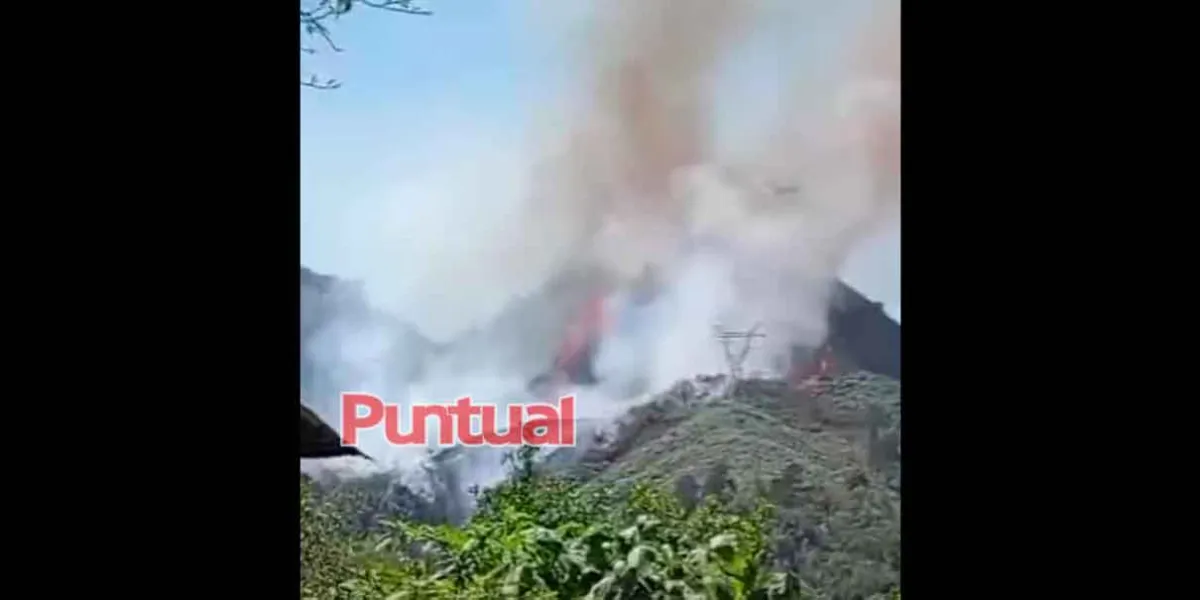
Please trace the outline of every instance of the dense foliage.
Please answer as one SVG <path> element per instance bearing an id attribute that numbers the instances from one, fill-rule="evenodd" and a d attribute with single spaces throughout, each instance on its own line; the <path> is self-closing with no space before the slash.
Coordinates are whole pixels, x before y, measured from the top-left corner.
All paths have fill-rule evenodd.
<path id="1" fill-rule="evenodd" d="M 764 496 L 775 506 L 778 544 L 776 558 L 790 572 L 834 598 L 864 598 L 900 585 L 900 382 L 867 373 L 850 373 L 812 383 L 800 397 L 781 380 L 744 380 L 731 389 L 713 391 L 695 382 L 684 381 L 652 401 L 633 408 L 606 445 L 581 450 L 581 456 L 563 457 L 564 471 L 598 485 L 641 482 L 665 489 L 677 489 L 683 497 L 695 497 L 695 488 L 729 488 L 737 505 L 748 506 Z"/>
<path id="2" fill-rule="evenodd" d="M 593 598 L 597 599 L 712 598 L 813 598 L 825 596 L 793 576 L 774 571 L 773 508 L 764 503 L 739 508 L 718 493 L 691 507 L 657 487 L 591 486 L 569 479 L 535 472 L 531 448 L 517 456 L 508 482 L 479 494 L 477 512 L 461 526 L 428 524 L 405 520 L 385 521 L 381 532 L 366 532 L 354 524 L 355 496 L 323 493 L 301 476 L 301 590 L 305 599 L 380 599 Z"/>

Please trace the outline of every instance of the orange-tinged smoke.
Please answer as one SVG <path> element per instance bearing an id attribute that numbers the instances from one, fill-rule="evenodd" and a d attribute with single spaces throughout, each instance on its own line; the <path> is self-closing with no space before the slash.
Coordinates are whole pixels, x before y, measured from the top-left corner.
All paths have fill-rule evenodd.
<path id="1" fill-rule="evenodd" d="M 720 144 L 717 125 L 731 113 L 717 110 L 717 86 L 745 43 L 769 26 L 793 25 L 797 36 L 827 33 L 789 12 L 797 5 L 781 0 L 607 0 L 588 4 L 593 11 L 582 34 L 571 37 L 578 58 L 570 80 L 574 102 L 559 123 L 556 150 L 533 172 L 531 196 L 518 226 L 508 233 L 522 241 L 504 244 L 487 256 L 499 263 L 541 260 L 548 278 L 564 270 L 597 268 L 619 282 L 630 283 L 650 264 L 677 275 L 693 260 L 680 251 L 698 239 L 716 241 L 730 265 L 700 269 L 723 279 L 730 297 L 707 307 L 681 307 L 668 313 L 698 320 L 676 328 L 709 332 L 713 319 L 743 328 L 762 321 L 770 341 L 764 355 L 780 355 L 793 342 L 818 345 L 824 336 L 830 284 L 858 243 L 898 213 L 900 161 L 898 0 L 874 0 L 873 10 L 837 24 L 841 45 L 822 55 L 778 55 L 781 95 L 762 139 L 735 154 Z M 566 332 L 540 333 L 530 353 L 552 353 Z M 557 313 L 577 314 L 580 291 Z M 820 63 L 819 76 L 799 63 Z M 698 342 L 690 339 L 679 352 L 689 352 Z"/>

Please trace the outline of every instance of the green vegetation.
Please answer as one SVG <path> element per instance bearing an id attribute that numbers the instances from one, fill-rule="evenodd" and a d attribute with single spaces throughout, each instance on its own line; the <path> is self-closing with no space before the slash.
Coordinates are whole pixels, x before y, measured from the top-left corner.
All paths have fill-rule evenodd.
<path id="1" fill-rule="evenodd" d="M 672 598 L 780 598 L 871 599 L 899 597 L 899 430 L 899 382 L 860 372 L 826 380 L 799 397 L 777 381 L 743 381 L 726 392 L 708 393 L 699 384 L 684 382 L 649 403 L 633 410 L 606 442 L 570 453 L 555 452 L 536 461 L 532 448 L 511 457 L 508 481 L 478 494 L 475 514 L 456 526 L 444 498 L 430 504 L 382 478 L 318 486 L 301 476 L 301 580 L 304 599 Z"/>
<path id="2" fill-rule="evenodd" d="M 353 515 L 358 497 L 344 490 L 331 494 L 321 492 L 305 477 L 301 476 L 301 583 L 303 599 L 462 599 L 527 598 L 547 600 L 562 598 L 673 598 L 722 599 L 815 598 L 825 596 L 793 575 L 775 571 L 776 552 L 771 541 L 774 509 L 764 502 L 747 509 L 732 509 L 726 495 L 712 495 L 691 509 L 672 495 L 651 486 L 595 486 L 534 471 L 531 448 L 523 449 L 507 482 L 480 494 L 478 512 L 462 526 L 424 524 L 406 520 L 384 521 L 382 533 L 368 533 L 355 526 Z"/>
<path id="3" fill-rule="evenodd" d="M 748 507 L 764 497 L 774 505 L 780 543 L 789 546 L 779 557 L 804 580 L 835 598 L 862 598 L 900 585 L 900 382 L 866 373 L 852 373 L 819 382 L 800 398 L 781 381 L 741 380 L 733 389 L 705 397 L 700 386 L 685 381 L 651 403 L 634 408 L 611 444 L 589 450 L 566 465 L 563 470 L 594 485 L 643 483 L 677 491 L 684 499 L 702 495 L 704 490 L 726 490 L 735 506 Z"/>

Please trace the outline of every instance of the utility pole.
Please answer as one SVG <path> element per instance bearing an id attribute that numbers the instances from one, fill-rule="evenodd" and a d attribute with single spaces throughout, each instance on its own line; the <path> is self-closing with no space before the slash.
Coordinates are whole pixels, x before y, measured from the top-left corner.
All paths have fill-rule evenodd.
<path id="1" fill-rule="evenodd" d="M 724 350 L 726 360 L 730 369 L 730 373 L 734 381 L 740 380 L 743 375 L 742 366 L 752 346 L 754 339 L 767 337 L 762 333 L 758 332 L 761 324 L 756 324 L 750 330 L 742 331 L 725 330 L 719 325 L 714 327 L 716 339 L 720 342 Z M 733 347 L 735 342 L 740 340 L 742 344 L 740 350 L 735 351 Z"/>

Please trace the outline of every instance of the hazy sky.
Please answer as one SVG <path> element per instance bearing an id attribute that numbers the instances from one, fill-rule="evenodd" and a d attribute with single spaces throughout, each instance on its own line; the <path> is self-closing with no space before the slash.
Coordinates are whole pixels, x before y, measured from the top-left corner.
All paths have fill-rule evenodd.
<path id="1" fill-rule="evenodd" d="M 515 202 L 526 170 L 522 161 L 538 120 L 545 130 L 546 99 L 554 97 L 567 75 L 561 41 L 575 33 L 570 27 L 548 28 L 531 23 L 525 1 L 425 0 L 435 15 L 422 17 L 359 9 L 332 28 L 343 53 L 304 58 L 306 68 L 345 82 L 341 89 L 323 92 L 301 88 L 301 263 L 320 272 L 364 280 L 374 302 L 403 313 L 411 289 L 402 284 L 410 265 L 422 263 L 442 246 L 453 247 L 464 232 L 455 228 L 443 209 L 453 202 L 460 213 L 464 195 L 489 199 L 478 209 L 502 211 L 507 202 Z M 730 88 L 738 90 L 737 109 L 720 131 L 734 147 L 741 132 L 754 129 L 755 102 L 768 109 L 777 96 L 772 54 L 765 46 L 785 38 L 790 51 L 819 54 L 831 41 L 814 25 L 812 34 L 796 40 L 785 35 L 747 47 L 745 60 L 729 70 Z M 843 271 L 848 282 L 887 306 L 889 313 L 899 318 L 900 281 L 899 228 L 865 245 Z M 810 22 L 840 18 L 854 2 L 811 8 Z M 575 10 L 564 2 L 552 10 Z M 560 39 L 546 35 L 555 30 Z"/>

